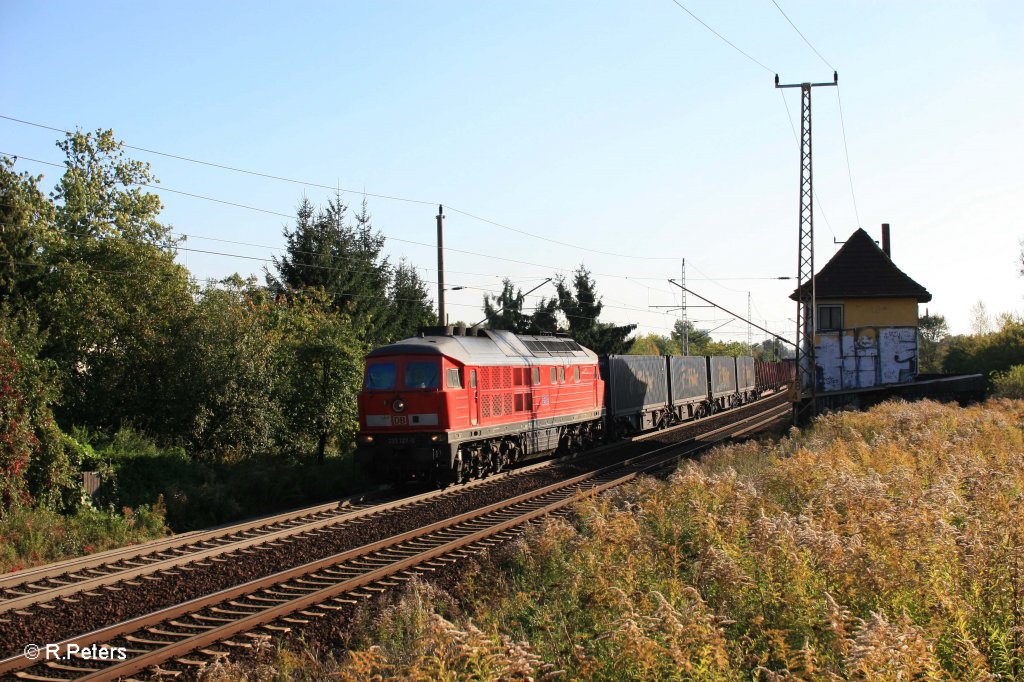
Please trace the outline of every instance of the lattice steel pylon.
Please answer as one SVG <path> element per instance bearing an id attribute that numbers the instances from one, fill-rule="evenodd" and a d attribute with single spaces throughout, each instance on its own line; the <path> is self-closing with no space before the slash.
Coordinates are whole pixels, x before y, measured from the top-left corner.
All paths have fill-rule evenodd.
<path id="1" fill-rule="evenodd" d="M 793 421 L 799 425 L 815 414 L 817 399 L 817 374 L 814 339 L 816 330 L 816 294 L 814 260 L 812 136 L 811 93 L 813 87 L 836 86 L 838 82 L 838 75 L 835 71 L 832 83 L 820 83 L 780 84 L 778 75 L 774 76 L 776 88 L 801 88 L 800 176 L 798 262 L 797 281 L 796 352 L 797 382 L 793 397 Z"/>

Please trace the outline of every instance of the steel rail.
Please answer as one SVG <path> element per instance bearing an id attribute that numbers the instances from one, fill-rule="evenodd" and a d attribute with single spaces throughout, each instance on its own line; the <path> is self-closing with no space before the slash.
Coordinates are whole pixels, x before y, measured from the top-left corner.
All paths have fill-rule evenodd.
<path id="1" fill-rule="evenodd" d="M 283 617 L 343 595 L 504 532 L 559 509 L 581 498 L 623 483 L 711 444 L 703 441 L 745 433 L 786 416 L 790 411 L 786 405 L 760 412 L 684 442 L 671 444 L 650 452 L 471 511 L 361 547 L 121 623 L 61 642 L 63 648 L 72 643 L 85 647 L 140 631 L 143 636 L 129 640 L 140 643 L 169 645 L 156 651 L 133 650 L 135 657 L 101 670 L 50 663 L 49 667 L 61 671 L 86 673 L 82 679 L 111 679 L 136 672 L 232 636 L 268 624 Z M 233 608 L 220 610 L 235 613 L 243 618 L 217 627 L 207 625 L 199 618 L 195 624 L 171 623 L 175 627 L 198 632 L 185 635 L 151 627 L 225 603 Z M 20 656 L 0 661 L 0 673 L 13 672 L 21 679 L 62 679 L 22 672 L 38 663 Z M 346 562 L 359 559 L 371 569 L 337 568 Z M 383 558 L 373 559 L 374 554 L 399 554 L 398 561 L 388 557 L 385 565 L 374 567 Z M 303 577 L 319 589 L 288 585 Z M 484 528 L 475 527 L 487 516 L 497 517 Z M 254 596 L 266 588 L 274 598 Z M 510 507 L 525 507 L 509 519 Z M 460 525 L 465 536 L 450 538 Z M 245 598 L 256 599 L 257 605 L 238 603 Z M 594 481 L 611 473 L 612 477 L 604 482 Z M 175 643 L 162 640 L 184 637 Z M 322 587 L 324 580 L 336 583 Z M 435 545 L 422 550 L 421 544 Z M 207 616 L 206 620 L 226 620 Z M 344 579 L 336 581 L 339 571 Z"/>
<path id="2" fill-rule="evenodd" d="M 409 508 L 418 504 L 497 482 L 511 476 L 523 475 L 569 460 L 601 454 L 622 444 L 617 443 L 598 447 L 577 455 L 550 459 L 456 486 L 369 505 L 366 500 L 382 490 L 352 496 L 331 502 L 217 527 L 204 531 L 195 531 L 153 541 L 0 576 L 0 613 L 23 610 L 37 604 L 101 588 L 138 577 L 157 574 L 196 562 L 254 547 L 267 546 L 271 543 L 335 525 L 341 525 L 379 513 Z M 648 439 L 692 426 L 699 421 L 688 421 L 669 428 L 632 437 L 631 442 Z M 715 421 L 732 415 L 732 410 L 711 415 L 704 420 Z"/>
<path id="3" fill-rule="evenodd" d="M 324 504 L 203 531 L 196 531 L 138 545 L 43 566 L 31 571 L 17 572 L 0 576 L 0 592 L 14 596 L 0 597 L 0 614 L 139 577 L 173 569 L 181 566 L 292 537 L 331 526 L 345 524 L 377 514 L 404 509 L 447 496 L 455 496 L 484 485 L 494 484 L 511 476 L 524 475 L 574 458 L 564 457 L 539 462 L 459 485 L 374 504 L 361 504 L 371 492 Z M 586 456 L 602 453 L 609 445 L 587 451 Z M 38 585 L 43 581 L 58 583 L 54 586 Z M 203 543 L 217 543 L 203 548 Z M 146 563 L 132 565 L 136 560 Z"/>

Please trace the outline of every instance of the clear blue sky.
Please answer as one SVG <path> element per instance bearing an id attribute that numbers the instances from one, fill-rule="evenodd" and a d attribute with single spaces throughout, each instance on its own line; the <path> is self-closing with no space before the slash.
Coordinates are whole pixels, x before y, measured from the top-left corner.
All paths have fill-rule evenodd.
<path id="1" fill-rule="evenodd" d="M 678 277 L 683 256 L 691 288 L 743 314 L 751 291 L 755 318 L 790 336 L 793 283 L 765 279 L 795 273 L 798 149 L 773 72 L 787 82 L 831 80 L 831 72 L 792 29 L 770 0 L 680 2 L 769 69 L 763 69 L 716 38 L 670 0 L 468 2 L 130 3 L 0 2 L 0 114 L 63 128 L 111 128 L 128 144 L 342 188 L 354 206 L 364 191 L 443 203 L 509 226 L 622 256 L 606 256 L 537 240 L 448 211 L 445 242 L 452 248 L 538 264 L 530 265 L 448 251 L 449 285 L 474 287 L 448 293 L 451 319 L 478 320 L 482 290 L 496 290 L 506 275 L 528 289 L 556 271 L 585 263 L 596 275 L 610 321 L 641 323 L 640 332 L 667 333 L 678 313 L 656 309 L 679 301 L 667 278 Z M 814 92 L 816 235 L 819 268 L 858 224 L 879 239 L 881 222 L 892 223 L 893 260 L 935 295 L 929 310 L 946 314 L 955 332 L 968 331 L 970 306 L 981 298 L 991 312 L 1020 311 L 1024 280 L 1017 273 L 1024 208 L 1024 91 L 1022 78 L 1024 15 L 1020 2 L 777 2 L 809 40 L 838 71 L 857 209 L 852 199 L 835 90 Z M 281 247 L 283 218 L 164 192 L 164 219 L 189 237 L 188 247 L 265 258 L 274 251 L 203 240 L 217 238 Z M 323 203 L 331 192 L 133 152 L 151 163 L 163 186 L 289 214 L 302 194 Z M 433 243 L 435 206 L 370 198 L 375 223 L 390 238 Z M 55 133 L 0 119 L 0 151 L 60 162 Z M 192 252 L 181 257 L 199 278 L 261 271 L 261 262 Z M 390 240 L 388 252 L 419 267 L 427 281 L 436 280 L 434 249 Z M 729 320 L 722 312 L 696 308 L 689 315 L 707 329 Z M 746 325 L 731 322 L 714 334 L 721 339 L 746 340 Z M 22 160 L 19 169 L 45 173 L 48 189 L 60 171 Z M 794 123 L 798 125 L 798 91 L 786 91 Z"/>

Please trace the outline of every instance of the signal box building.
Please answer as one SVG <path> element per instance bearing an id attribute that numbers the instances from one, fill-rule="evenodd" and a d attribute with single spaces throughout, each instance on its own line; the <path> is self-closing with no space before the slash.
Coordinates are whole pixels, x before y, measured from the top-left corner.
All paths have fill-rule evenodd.
<path id="1" fill-rule="evenodd" d="M 888 224 L 883 226 L 883 241 L 881 249 L 863 229 L 858 229 L 816 275 L 815 343 L 817 392 L 847 391 L 913 382 L 918 372 L 918 346 L 917 342 L 918 304 L 931 301 L 931 294 L 894 264 L 890 256 Z M 809 296 L 805 295 L 805 319 L 809 319 Z M 790 297 L 797 301 L 798 291 Z"/>

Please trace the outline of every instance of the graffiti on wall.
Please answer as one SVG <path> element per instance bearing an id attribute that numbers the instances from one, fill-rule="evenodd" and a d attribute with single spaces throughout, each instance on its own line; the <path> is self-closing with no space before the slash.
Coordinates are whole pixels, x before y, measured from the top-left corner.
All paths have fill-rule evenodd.
<path id="1" fill-rule="evenodd" d="M 910 382 L 917 373 L 917 327 L 859 327 L 831 332 L 819 332 L 815 349 L 818 391 L 834 391 L 873 387 L 878 385 Z"/>

